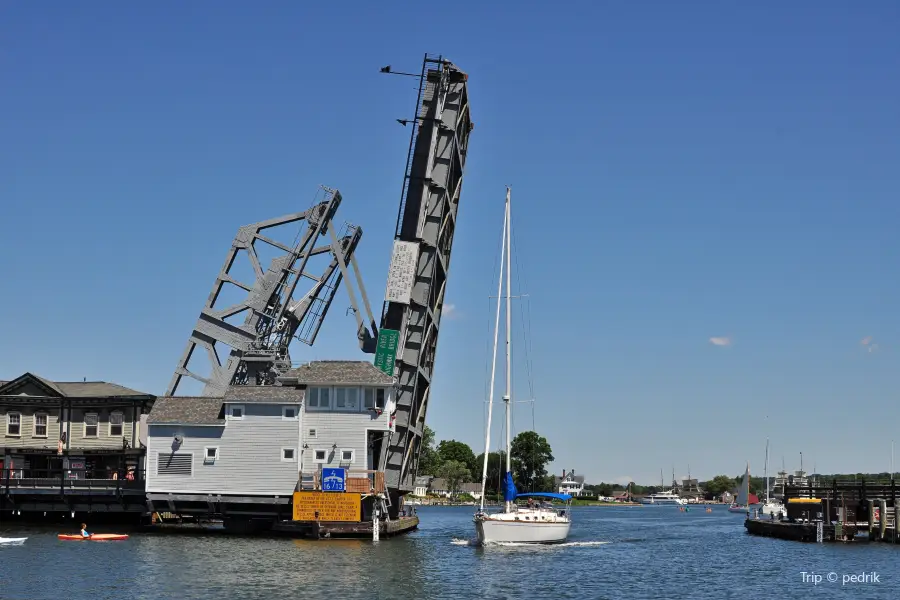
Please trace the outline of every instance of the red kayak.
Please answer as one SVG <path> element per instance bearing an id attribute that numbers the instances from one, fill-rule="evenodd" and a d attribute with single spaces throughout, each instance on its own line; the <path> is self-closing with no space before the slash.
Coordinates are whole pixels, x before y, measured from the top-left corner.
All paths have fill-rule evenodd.
<path id="1" fill-rule="evenodd" d="M 58 534 L 58 539 L 63 540 L 70 540 L 101 541 L 112 541 L 128 539 L 128 535 L 122 534 L 93 534 L 89 537 L 84 537 L 81 535 Z"/>

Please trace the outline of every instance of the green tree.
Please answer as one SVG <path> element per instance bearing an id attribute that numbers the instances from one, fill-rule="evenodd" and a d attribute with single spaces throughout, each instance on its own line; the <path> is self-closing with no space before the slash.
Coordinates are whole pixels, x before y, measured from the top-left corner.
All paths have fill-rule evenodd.
<path id="1" fill-rule="evenodd" d="M 533 431 L 526 431 L 518 434 L 512 441 L 510 452 L 512 462 L 514 479 L 519 490 L 536 491 L 553 491 L 543 489 L 547 484 L 548 475 L 546 469 L 546 465 L 554 460 L 549 442 L 542 436 Z"/>
<path id="2" fill-rule="evenodd" d="M 454 440 L 444 440 L 439 443 L 437 450 L 441 463 L 449 461 L 456 461 L 462 463 L 470 473 L 481 472 L 476 463 L 476 458 L 471 448 L 465 443 Z"/>
<path id="3" fill-rule="evenodd" d="M 727 491 L 730 491 L 735 485 L 735 480 L 732 478 L 725 475 L 717 475 L 711 480 L 704 483 L 704 488 L 709 496 L 717 497 Z"/>
<path id="4" fill-rule="evenodd" d="M 499 451 L 488 453 L 488 465 L 486 485 L 486 493 L 500 493 L 500 486 L 505 470 L 505 451 Z M 484 452 L 476 457 L 476 461 L 477 468 L 473 474 L 477 479 L 482 472 L 484 461 Z"/>
<path id="5" fill-rule="evenodd" d="M 418 475 L 429 475 L 434 476 L 440 466 L 442 461 L 434 447 L 435 435 L 434 431 L 426 425 L 423 432 L 423 436 L 420 448 L 418 467 Z"/>
<path id="6" fill-rule="evenodd" d="M 458 492 L 461 484 L 471 480 L 471 474 L 466 465 L 459 461 L 452 460 L 448 460 L 441 465 L 437 472 L 438 476 L 444 478 L 447 482 L 448 490 L 452 497 Z"/>

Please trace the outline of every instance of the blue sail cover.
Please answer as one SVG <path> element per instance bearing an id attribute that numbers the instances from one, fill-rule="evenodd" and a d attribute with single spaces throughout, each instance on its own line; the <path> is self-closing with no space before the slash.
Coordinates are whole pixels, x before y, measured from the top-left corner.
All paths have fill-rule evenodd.
<path id="1" fill-rule="evenodd" d="M 518 493 L 515 485 L 513 479 L 511 472 L 507 472 L 504 481 L 503 491 L 504 501 L 509 502 L 513 502 L 516 498 Z"/>

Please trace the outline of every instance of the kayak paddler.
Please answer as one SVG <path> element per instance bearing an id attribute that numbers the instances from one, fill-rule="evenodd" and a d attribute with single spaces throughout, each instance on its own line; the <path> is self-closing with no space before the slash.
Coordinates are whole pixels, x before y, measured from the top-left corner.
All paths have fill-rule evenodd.
<path id="1" fill-rule="evenodd" d="M 86 530 L 86 526 L 87 527 L 85 523 L 82 523 L 81 528 L 81 535 L 83 538 L 87 538 L 91 537 L 92 534 L 91 534 Z"/>

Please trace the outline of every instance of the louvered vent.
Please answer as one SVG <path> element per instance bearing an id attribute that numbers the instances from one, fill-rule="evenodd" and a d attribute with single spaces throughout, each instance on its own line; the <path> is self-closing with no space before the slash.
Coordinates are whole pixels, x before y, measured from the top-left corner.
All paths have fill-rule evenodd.
<path id="1" fill-rule="evenodd" d="M 157 475 L 167 475 L 188 476 L 192 476 L 192 463 L 193 455 L 190 453 L 174 453 L 170 454 L 159 454 L 157 461 Z"/>

